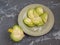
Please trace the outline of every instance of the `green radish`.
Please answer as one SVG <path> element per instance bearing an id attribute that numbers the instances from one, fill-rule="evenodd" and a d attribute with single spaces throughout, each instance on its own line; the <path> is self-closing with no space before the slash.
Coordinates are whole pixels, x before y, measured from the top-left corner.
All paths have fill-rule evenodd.
<path id="1" fill-rule="evenodd" d="M 17 42 L 23 39 L 24 35 L 23 31 L 18 25 L 14 25 L 13 28 L 9 28 L 8 31 L 8 32 L 12 33 L 10 34 L 10 38 L 14 41 Z"/>
<path id="2" fill-rule="evenodd" d="M 33 15 L 34 9 L 32 8 L 28 10 L 27 14 L 28 18 L 32 18 L 30 19 L 34 18 L 34 13 Z"/>
<path id="3" fill-rule="evenodd" d="M 44 24 L 41 18 L 42 17 L 35 17 L 37 18 L 33 18 L 32 21 L 35 25 L 40 26 Z"/>
<path id="4" fill-rule="evenodd" d="M 44 12 L 42 7 L 40 6 L 35 8 L 36 11 L 39 15 L 39 17 L 42 13 L 43 15 L 43 11 Z"/>
<path id="5" fill-rule="evenodd" d="M 35 26 L 34 25 L 31 19 L 29 18 L 24 18 L 23 22 L 28 26 L 31 27 Z"/>
<path id="6" fill-rule="evenodd" d="M 34 9 L 33 16 L 34 14 L 34 18 L 37 17 L 39 17 L 39 15 Z"/>
<path id="7" fill-rule="evenodd" d="M 46 12 L 42 14 L 41 17 L 44 23 L 46 23 L 48 19 L 48 12 L 47 14 Z"/>

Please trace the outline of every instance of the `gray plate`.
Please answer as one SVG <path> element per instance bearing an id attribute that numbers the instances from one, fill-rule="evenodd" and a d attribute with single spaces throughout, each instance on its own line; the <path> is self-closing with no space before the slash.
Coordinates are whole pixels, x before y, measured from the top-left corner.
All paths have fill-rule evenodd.
<path id="1" fill-rule="evenodd" d="M 48 33 L 51 29 L 53 27 L 54 24 L 54 17 L 52 11 L 48 7 L 45 6 L 40 4 L 32 4 L 25 7 L 22 10 L 18 16 L 18 23 L 25 33 L 32 36 L 40 36 L 45 34 Z M 27 11 L 28 11 L 28 9 L 30 9 L 30 8 L 35 8 L 39 6 L 41 6 L 44 9 L 44 11 L 46 11 L 48 13 L 48 20 L 47 23 L 44 26 L 41 27 L 40 25 L 39 28 L 38 27 L 33 27 L 33 28 L 31 28 L 27 26 L 23 23 L 23 19 L 26 17 L 27 17 Z M 38 28 L 38 31 L 32 31 L 33 30 L 33 28 L 35 28 L 35 29 Z M 40 29 L 40 28 L 42 28 Z"/>

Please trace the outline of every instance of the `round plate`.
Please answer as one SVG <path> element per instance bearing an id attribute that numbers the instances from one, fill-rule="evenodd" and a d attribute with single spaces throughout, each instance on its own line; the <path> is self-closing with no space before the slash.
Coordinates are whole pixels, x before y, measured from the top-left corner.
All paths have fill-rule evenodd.
<path id="1" fill-rule="evenodd" d="M 52 11 L 47 7 L 41 4 L 33 4 L 29 5 L 23 8 L 21 12 L 19 13 L 18 18 L 18 23 L 19 25 L 23 30 L 26 34 L 33 36 L 40 36 L 45 34 L 49 32 L 53 26 L 54 24 L 54 17 Z M 42 26 L 38 27 L 41 28 L 40 30 L 36 31 L 32 31 L 33 28 L 31 28 L 25 25 L 23 22 L 24 17 L 28 17 L 26 16 L 27 14 L 27 10 L 30 8 L 34 8 L 38 6 L 41 6 L 44 10 L 45 11 L 48 13 L 48 21 L 47 22 L 44 26 L 40 27 Z"/>

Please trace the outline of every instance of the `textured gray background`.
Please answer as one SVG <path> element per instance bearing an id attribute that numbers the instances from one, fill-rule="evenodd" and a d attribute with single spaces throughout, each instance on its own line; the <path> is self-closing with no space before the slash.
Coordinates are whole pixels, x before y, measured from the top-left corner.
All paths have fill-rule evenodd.
<path id="1" fill-rule="evenodd" d="M 60 45 L 60 0 L 0 0 L 0 45 Z M 28 5 L 30 4 L 34 4 L 35 3 L 41 4 L 45 5 L 51 9 L 54 14 L 55 19 L 55 23 L 54 26 L 51 31 L 47 34 L 43 36 L 39 37 L 33 37 L 26 35 L 22 41 L 17 43 L 16 43 L 12 41 L 11 40 L 9 37 L 9 33 L 7 32 L 8 28 L 14 26 L 12 25 L 17 24 L 17 17 L 22 8 L 23 8 Z"/>

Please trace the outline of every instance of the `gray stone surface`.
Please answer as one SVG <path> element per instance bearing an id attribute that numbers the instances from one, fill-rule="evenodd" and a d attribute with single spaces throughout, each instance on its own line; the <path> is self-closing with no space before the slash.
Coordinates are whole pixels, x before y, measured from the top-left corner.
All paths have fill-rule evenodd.
<path id="1" fill-rule="evenodd" d="M 60 0 L 0 0 L 0 45 L 60 45 Z M 33 37 L 26 35 L 22 41 L 17 43 L 16 43 L 12 41 L 11 40 L 9 37 L 9 33 L 7 32 L 8 28 L 14 26 L 12 25 L 17 24 L 17 19 L 18 15 L 21 10 L 21 9 L 30 4 L 34 4 L 35 3 L 41 4 L 45 5 L 51 9 L 54 14 L 55 19 L 55 23 L 54 26 L 51 31 L 47 34 L 43 36 L 39 37 Z"/>

